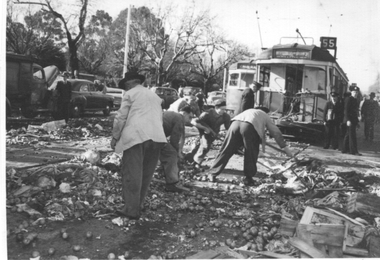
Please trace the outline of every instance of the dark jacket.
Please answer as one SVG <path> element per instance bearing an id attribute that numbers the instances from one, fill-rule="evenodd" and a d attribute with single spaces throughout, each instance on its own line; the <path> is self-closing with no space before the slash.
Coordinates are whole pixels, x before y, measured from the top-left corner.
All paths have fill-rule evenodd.
<path id="1" fill-rule="evenodd" d="M 241 99 L 240 104 L 235 112 L 235 115 L 237 115 L 244 111 L 248 109 L 254 108 L 255 100 L 255 96 L 253 91 L 251 88 L 247 88 L 243 91 Z"/>
<path id="2" fill-rule="evenodd" d="M 325 122 L 332 121 L 337 123 L 341 123 L 343 120 L 343 105 L 341 101 L 339 99 L 334 105 L 332 101 L 327 101 L 324 108 L 323 119 Z"/>
<path id="3" fill-rule="evenodd" d="M 72 86 L 70 82 L 67 82 L 66 85 L 63 81 L 59 81 L 57 84 L 56 91 L 57 89 L 57 98 L 58 102 L 63 102 L 61 103 L 70 102 L 72 93 Z"/>
<path id="4" fill-rule="evenodd" d="M 360 121 L 358 120 L 359 114 L 359 105 L 357 99 L 351 96 L 345 99 L 344 112 L 344 123 L 348 123 L 346 122 L 349 121 L 353 124 L 356 124 Z"/>

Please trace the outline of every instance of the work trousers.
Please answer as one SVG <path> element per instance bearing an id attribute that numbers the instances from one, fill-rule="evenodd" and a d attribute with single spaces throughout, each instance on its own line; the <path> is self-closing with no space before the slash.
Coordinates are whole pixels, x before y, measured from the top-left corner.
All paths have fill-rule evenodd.
<path id="1" fill-rule="evenodd" d="M 124 151 L 123 154 L 121 170 L 123 191 L 123 197 L 125 205 L 123 211 L 125 215 L 134 218 L 140 218 L 141 210 L 156 166 L 157 165 L 161 150 L 164 143 L 159 143 L 149 140 L 136 145 Z"/>
<path id="2" fill-rule="evenodd" d="M 70 112 L 70 101 L 59 101 L 57 105 L 57 109 L 59 114 L 59 120 L 64 119 L 66 123 L 68 123 Z"/>
<path id="3" fill-rule="evenodd" d="M 375 119 L 365 119 L 364 122 L 364 129 L 365 139 L 368 140 L 368 139 L 372 141 L 374 138 L 374 131 Z"/>
<path id="4" fill-rule="evenodd" d="M 212 143 L 215 139 L 214 137 L 213 137 L 209 134 L 203 134 L 200 136 L 199 145 L 200 146 L 196 146 L 191 153 L 195 155 L 194 156 L 193 159 L 196 163 L 201 164 L 205 158 L 211 147 Z"/>
<path id="5" fill-rule="evenodd" d="M 259 146 L 262 140 L 253 126 L 253 125 L 247 122 L 239 121 L 233 121 L 228 130 L 224 141 L 219 152 L 212 165 L 208 173 L 217 176 L 223 171 L 229 160 L 240 147 L 244 146 L 244 175 L 249 178 L 252 178 L 257 172 L 257 163 L 259 152 Z"/>
<path id="6" fill-rule="evenodd" d="M 174 147 L 169 143 L 168 143 L 164 145 L 164 146 L 161 150 L 160 156 L 159 159 L 164 170 L 166 182 L 168 184 L 173 184 L 178 182 L 179 181 L 179 177 L 178 175 L 179 171 L 178 164 L 178 153 Z"/>
<path id="7" fill-rule="evenodd" d="M 357 144 L 357 140 L 356 133 L 357 123 L 355 124 L 351 124 L 351 126 L 347 126 L 346 130 L 346 134 L 344 138 L 343 147 L 342 152 L 347 152 L 353 154 L 354 154 L 358 153 Z"/>
<path id="8" fill-rule="evenodd" d="M 338 149 L 339 143 L 340 133 L 340 125 L 338 122 L 332 121 L 327 121 L 325 127 L 325 143 L 324 147 L 328 149 L 331 143 L 333 149 Z"/>

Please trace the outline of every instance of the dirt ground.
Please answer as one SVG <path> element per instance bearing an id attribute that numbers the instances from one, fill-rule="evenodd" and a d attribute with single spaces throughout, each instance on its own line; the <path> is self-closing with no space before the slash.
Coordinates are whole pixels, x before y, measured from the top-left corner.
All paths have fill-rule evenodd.
<path id="1" fill-rule="evenodd" d="M 121 187 L 117 172 L 100 166 L 94 167 L 81 161 L 80 156 L 87 149 L 98 148 L 103 159 L 113 153 L 109 148 L 109 140 L 112 117 L 108 118 L 99 117 L 89 118 L 80 123 L 76 122 L 70 127 L 81 130 L 79 139 L 77 132 L 68 131 L 70 138 L 54 139 L 40 133 L 33 133 L 38 139 L 32 139 L 23 132 L 23 141 L 7 142 L 6 166 L 7 170 L 7 243 L 8 259 L 30 259 L 37 251 L 41 259 L 70 259 L 63 256 L 74 256 L 85 259 L 112 259 L 112 253 L 119 259 L 127 252 L 126 258 L 146 259 L 152 256 L 167 259 L 188 257 L 202 251 L 226 245 L 232 248 L 239 247 L 251 242 L 256 243 L 256 251 L 271 250 L 282 241 L 280 250 L 290 256 L 296 256 L 294 249 L 290 248 L 276 232 L 284 212 L 300 217 L 307 201 L 315 196 L 315 190 L 302 194 L 288 194 L 273 190 L 259 190 L 242 186 L 241 181 L 243 165 L 242 155 L 234 155 L 219 180 L 220 184 L 214 184 L 203 181 L 200 177 L 201 173 L 185 163 L 180 174 L 183 184 L 191 191 L 178 194 L 165 192 L 164 187 L 164 179 L 159 169 L 155 174 L 141 219 L 137 221 L 127 221 L 114 214 L 116 208 L 121 205 L 120 193 Z M 320 143 L 310 145 L 292 140 L 287 140 L 295 151 L 302 151 L 296 156 L 302 159 L 307 158 L 322 162 L 324 170 L 340 173 L 353 172 L 369 186 L 375 182 L 379 183 L 380 170 L 380 125 L 376 125 L 376 139 L 372 144 L 363 140 L 363 128 L 358 131 L 359 150 L 364 156 L 356 156 L 343 154 L 336 150 L 325 150 Z M 263 183 L 274 181 L 266 174 L 282 163 L 288 158 L 268 146 L 266 153 L 260 155 L 257 180 Z M 44 167 L 46 171 L 54 168 L 56 186 L 47 188 L 25 196 L 15 197 L 15 191 L 26 185 L 35 185 L 37 178 L 42 176 L 35 171 Z M 83 172 L 83 167 L 89 167 L 96 175 L 98 182 L 94 182 L 94 186 L 87 186 L 86 192 L 81 192 L 84 182 L 77 182 L 77 172 Z M 68 207 L 70 214 L 60 208 L 65 213 L 61 220 L 54 220 L 54 215 L 47 209 L 54 203 Z M 244 234 L 253 226 L 266 235 L 262 243 Z M 24 203 L 35 206 L 39 203 L 39 214 L 30 214 L 16 206 Z M 187 128 L 187 142 L 185 150 L 189 150 L 195 141 L 196 130 Z M 217 153 L 220 142 L 216 142 L 205 163 L 206 168 L 211 164 Z M 72 190 L 68 193 L 61 193 L 58 187 L 60 183 L 70 183 Z M 94 124 L 99 124 L 103 127 L 102 131 L 86 134 L 84 128 L 93 129 Z M 72 167 L 58 168 L 66 161 L 71 159 Z M 101 190 L 101 196 L 89 195 L 94 190 Z M 293 205 L 297 202 L 300 208 L 289 207 L 291 201 Z M 29 242 L 24 240 L 31 234 L 35 235 Z M 48 254 L 49 248 L 54 248 L 54 254 Z M 373 179 L 365 179 L 369 172 Z M 62 233 L 68 233 L 68 238 L 64 239 Z M 374 219 L 361 216 L 369 221 Z M 82 205 L 76 207 L 78 200 Z M 272 139 L 268 143 L 275 145 Z"/>

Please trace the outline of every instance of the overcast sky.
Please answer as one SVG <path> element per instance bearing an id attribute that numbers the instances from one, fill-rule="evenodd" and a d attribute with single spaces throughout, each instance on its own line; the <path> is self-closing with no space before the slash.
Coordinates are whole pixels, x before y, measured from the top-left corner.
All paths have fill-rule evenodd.
<path id="1" fill-rule="evenodd" d="M 224 29 L 231 38 L 246 44 L 254 50 L 259 51 L 261 47 L 270 47 L 279 43 L 281 37 L 297 37 L 296 29 L 298 28 L 303 37 L 313 37 L 315 45 L 320 46 L 319 40 L 321 36 L 337 37 L 337 54 L 338 62 L 346 73 L 351 83 L 356 83 L 365 92 L 368 87 L 375 83 L 377 77 L 380 73 L 380 1 L 375 0 L 243 0 L 195 0 L 196 5 L 200 8 L 209 8 L 212 14 L 217 16 L 219 26 Z M 114 0 L 99 1 L 95 8 L 107 11 L 114 19 L 123 10 L 130 5 L 139 6 L 145 5 L 154 7 L 153 0 L 130 0 L 126 1 Z M 174 2 L 180 5 L 182 0 L 178 0 Z M 171 0 L 165 0 L 161 2 L 168 2 Z M 260 39 L 259 26 L 261 33 Z"/>

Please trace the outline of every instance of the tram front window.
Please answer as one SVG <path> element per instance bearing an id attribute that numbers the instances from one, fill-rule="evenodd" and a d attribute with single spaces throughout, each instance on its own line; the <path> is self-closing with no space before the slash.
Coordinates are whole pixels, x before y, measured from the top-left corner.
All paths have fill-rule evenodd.
<path id="1" fill-rule="evenodd" d="M 237 86 L 238 84 L 239 74 L 237 73 L 232 73 L 231 75 L 230 73 L 230 78 L 229 85 L 232 86 Z"/>
<path id="2" fill-rule="evenodd" d="M 243 88 L 249 87 L 252 83 L 253 84 L 255 74 L 251 73 L 242 73 L 241 76 L 240 87 Z"/>

